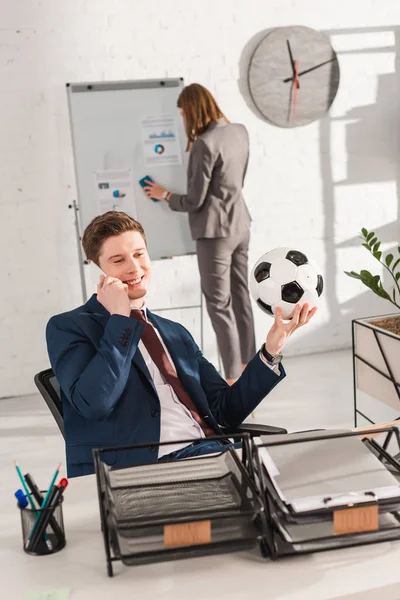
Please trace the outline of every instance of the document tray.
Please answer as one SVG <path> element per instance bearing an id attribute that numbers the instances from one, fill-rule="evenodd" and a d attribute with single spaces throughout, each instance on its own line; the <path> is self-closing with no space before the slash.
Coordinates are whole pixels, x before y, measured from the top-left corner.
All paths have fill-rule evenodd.
<path id="1" fill-rule="evenodd" d="M 388 469 L 388 464 L 400 476 L 400 463 L 386 451 L 387 439 L 381 447 L 375 439 L 368 439 L 368 430 L 361 441 L 358 431 L 334 432 L 316 432 L 283 436 L 276 436 L 261 443 L 252 441 L 251 473 L 255 483 L 263 497 L 269 534 L 263 540 L 265 554 L 272 558 L 392 540 L 400 539 L 400 487 L 397 479 Z M 318 454 L 321 448 L 336 448 L 337 444 L 337 454 L 333 457 Z M 394 427 L 383 427 L 381 432 L 399 439 L 398 430 Z M 277 450 L 263 456 L 263 449 L 273 449 Z M 310 457 L 301 468 L 301 460 L 306 456 Z M 338 459 L 343 451 L 352 453 Z M 316 455 L 309 453 L 314 443 Z M 299 449 L 306 443 L 306 454 Z M 280 451 L 284 446 L 290 447 L 290 451 Z M 304 498 L 298 497 L 299 491 L 305 494 Z M 371 471 L 361 472 L 368 465 Z M 343 465 L 341 474 L 339 468 L 341 460 Z M 325 495 L 330 488 L 332 494 Z"/>
<path id="2" fill-rule="evenodd" d="M 112 574 L 112 561 L 117 560 L 130 565 L 251 548 L 260 540 L 259 515 L 263 509 L 262 501 L 252 480 L 246 471 L 245 466 L 234 449 L 229 448 L 221 453 L 186 459 L 114 469 L 110 468 L 100 457 L 109 449 L 94 450 L 94 454 L 104 537 L 106 549 L 108 572 Z"/>

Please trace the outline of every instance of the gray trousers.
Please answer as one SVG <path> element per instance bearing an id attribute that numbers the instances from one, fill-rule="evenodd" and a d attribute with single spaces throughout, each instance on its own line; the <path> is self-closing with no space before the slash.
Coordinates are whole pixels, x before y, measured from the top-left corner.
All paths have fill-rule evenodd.
<path id="1" fill-rule="evenodd" d="M 196 241 L 198 263 L 200 274 L 202 290 L 206 301 L 207 310 L 216 336 L 226 378 L 236 378 L 240 376 L 242 363 L 248 363 L 255 353 L 255 344 L 254 323 L 248 288 L 248 251 L 250 231 L 248 230 L 238 235 L 222 238 L 201 238 Z"/>

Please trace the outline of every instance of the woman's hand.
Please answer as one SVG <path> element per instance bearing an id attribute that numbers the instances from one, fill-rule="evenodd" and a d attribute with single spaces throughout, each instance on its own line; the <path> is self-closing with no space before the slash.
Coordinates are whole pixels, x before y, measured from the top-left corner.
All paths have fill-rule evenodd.
<path id="1" fill-rule="evenodd" d="M 154 182 L 148 181 L 150 180 L 144 180 L 147 185 L 143 188 L 146 194 L 150 199 L 153 198 L 157 200 L 164 200 L 163 195 L 166 191 L 166 189 Z"/>
<path id="2" fill-rule="evenodd" d="M 290 321 L 284 322 L 281 315 L 282 312 L 280 307 L 276 308 L 274 324 L 272 326 L 267 336 L 265 344 L 265 348 L 271 355 L 275 356 L 281 352 L 287 341 L 294 331 L 308 323 L 317 311 L 317 306 L 309 310 L 309 304 L 305 303 L 302 307 L 299 303 L 296 305 L 292 319 Z"/>

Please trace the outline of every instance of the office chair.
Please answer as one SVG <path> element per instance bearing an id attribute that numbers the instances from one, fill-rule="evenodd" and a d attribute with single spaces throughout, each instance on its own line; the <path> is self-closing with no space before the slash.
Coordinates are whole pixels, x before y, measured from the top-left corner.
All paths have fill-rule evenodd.
<path id="1" fill-rule="evenodd" d="M 40 372 L 34 376 L 34 381 L 40 393 L 44 399 L 54 418 L 64 438 L 64 430 L 63 411 L 60 387 L 56 378 L 51 368 Z"/>
<path id="2" fill-rule="evenodd" d="M 40 372 L 35 375 L 34 381 L 39 391 L 46 402 L 64 438 L 64 427 L 62 401 L 60 387 L 56 378 L 51 368 Z M 251 437 L 263 435 L 280 434 L 286 434 L 287 430 L 283 428 L 260 424 L 244 423 L 233 429 L 225 429 L 224 432 L 231 435 L 241 433 L 249 433 Z"/>

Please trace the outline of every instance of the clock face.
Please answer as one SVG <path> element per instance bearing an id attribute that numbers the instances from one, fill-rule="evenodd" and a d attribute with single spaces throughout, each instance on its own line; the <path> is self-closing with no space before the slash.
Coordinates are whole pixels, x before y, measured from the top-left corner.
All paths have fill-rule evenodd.
<path id="1" fill-rule="evenodd" d="M 324 116 L 329 109 L 337 93 L 340 76 L 339 66 L 336 54 L 326 36 L 318 31 L 301 26 L 275 28 L 263 38 L 256 48 L 251 58 L 248 73 L 248 83 L 251 96 L 257 108 L 265 118 L 276 125 L 283 127 L 293 127 L 307 124 Z"/>

